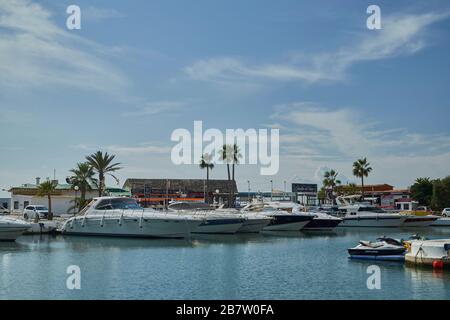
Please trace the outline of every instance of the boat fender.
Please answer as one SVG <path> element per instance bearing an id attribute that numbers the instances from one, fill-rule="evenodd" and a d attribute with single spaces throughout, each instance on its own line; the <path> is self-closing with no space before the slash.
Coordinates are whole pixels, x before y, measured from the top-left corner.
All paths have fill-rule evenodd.
<path id="1" fill-rule="evenodd" d="M 434 269 L 440 270 L 443 269 L 444 265 L 443 261 L 441 260 L 437 260 L 433 261 L 433 265 L 432 263 Z"/>
<path id="2" fill-rule="evenodd" d="M 103 227 L 104 225 L 104 217 L 103 215 L 100 222 L 100 226 Z"/>
<path id="3" fill-rule="evenodd" d="M 141 228 L 142 230 L 143 226 L 143 217 L 140 217 L 139 222 L 139 228 Z"/>
<path id="4" fill-rule="evenodd" d="M 119 226 L 122 226 L 123 220 L 123 213 L 122 213 L 119 220 Z"/>
<path id="5" fill-rule="evenodd" d="M 82 227 L 85 227 L 86 221 L 86 217 L 85 215 L 82 221 Z"/>
<path id="6" fill-rule="evenodd" d="M 74 217 L 71 221 L 70 226 L 71 229 L 73 229 L 75 219 Z"/>

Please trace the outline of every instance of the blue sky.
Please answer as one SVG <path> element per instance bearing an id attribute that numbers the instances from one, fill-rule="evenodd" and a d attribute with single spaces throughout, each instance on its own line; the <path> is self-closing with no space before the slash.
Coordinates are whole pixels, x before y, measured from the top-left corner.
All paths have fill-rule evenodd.
<path id="1" fill-rule="evenodd" d="M 34 177 L 52 177 L 54 168 L 61 181 L 72 167 L 86 155 L 100 149 L 116 154 L 125 167 L 119 174 L 122 184 L 127 177 L 161 177 L 202 178 L 206 174 L 194 166 L 174 166 L 170 160 L 170 134 L 177 128 L 193 129 L 193 120 L 202 120 L 205 128 L 280 128 L 281 171 L 274 177 L 260 176 L 257 166 L 239 165 L 237 173 L 239 189 L 246 189 L 246 180 L 251 179 L 253 189 L 268 190 L 270 178 L 281 189 L 284 181 L 316 182 L 325 168 L 337 168 L 345 181 L 352 181 L 351 164 L 357 158 L 367 156 L 375 169 L 368 181 L 372 183 L 389 183 L 399 187 L 407 187 L 419 176 L 441 177 L 450 173 L 450 98 L 450 6 L 447 1 L 183 1 L 50 1 L 0 0 L 0 188 L 34 181 Z M 82 30 L 66 30 L 66 7 L 71 4 L 80 5 L 82 15 Z M 382 30 L 368 30 L 366 7 L 371 4 L 380 5 L 382 17 Z M 226 168 L 219 164 L 212 172 L 212 178 L 226 178 Z"/>

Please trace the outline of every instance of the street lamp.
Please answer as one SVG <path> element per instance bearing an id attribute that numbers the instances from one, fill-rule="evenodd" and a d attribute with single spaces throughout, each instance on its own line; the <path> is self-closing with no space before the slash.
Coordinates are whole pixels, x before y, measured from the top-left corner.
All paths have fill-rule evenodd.
<path id="1" fill-rule="evenodd" d="M 250 185 L 250 180 L 247 180 L 248 186 L 248 192 L 247 201 L 249 201 L 250 197 L 250 190 L 251 192 Z"/>
<path id="2" fill-rule="evenodd" d="M 270 196 L 272 202 L 273 200 L 273 180 L 270 180 L 271 186 L 271 191 Z"/>
<path id="3" fill-rule="evenodd" d="M 79 210 L 79 204 L 77 204 L 77 195 L 79 188 L 80 187 L 76 186 L 74 187 L 75 193 L 75 209 L 76 209 L 78 208 Z M 77 211 L 78 214 L 78 210 Z"/>

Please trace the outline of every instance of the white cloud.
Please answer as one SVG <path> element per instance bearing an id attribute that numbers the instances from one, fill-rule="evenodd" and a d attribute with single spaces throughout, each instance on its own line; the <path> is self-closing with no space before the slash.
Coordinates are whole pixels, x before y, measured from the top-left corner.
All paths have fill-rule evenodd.
<path id="1" fill-rule="evenodd" d="M 135 111 L 129 111 L 121 113 L 124 116 L 138 116 L 153 115 L 168 112 L 172 112 L 178 110 L 186 105 L 185 103 L 177 101 L 158 101 L 154 102 L 147 102 L 143 107 L 139 108 Z"/>
<path id="2" fill-rule="evenodd" d="M 356 63 L 396 57 L 402 55 L 411 55 L 424 48 L 427 44 L 427 28 L 434 23 L 446 19 L 450 16 L 450 11 L 440 13 L 432 12 L 423 14 L 397 15 L 383 17 L 383 29 L 372 32 L 365 31 L 355 42 L 336 49 L 333 53 L 317 54 L 309 58 L 302 55 L 302 59 L 294 59 L 290 62 L 266 64 L 253 64 L 247 63 L 238 58 L 226 57 L 199 60 L 184 69 L 186 74 L 193 79 L 220 83 L 253 80 L 292 81 L 303 81 L 309 83 L 321 81 L 334 81 L 344 79 L 349 68 Z"/>
<path id="3" fill-rule="evenodd" d="M 284 127 L 290 129 L 282 131 L 280 138 L 282 149 L 292 155 L 298 155 L 303 152 L 305 156 L 353 158 L 366 156 L 389 155 L 416 156 L 423 154 L 437 155 L 450 151 L 450 136 L 443 134 L 426 134 L 418 132 L 413 132 L 401 127 L 390 130 L 380 130 L 378 124 L 366 119 L 354 110 L 348 108 L 340 109 L 328 109 L 309 102 L 302 102 L 286 105 L 275 106 L 276 111 L 271 117 L 276 120 L 285 122 Z"/>
<path id="4" fill-rule="evenodd" d="M 129 85 L 127 78 L 102 58 L 105 48 L 93 42 L 84 39 L 72 32 L 65 30 L 65 25 L 56 25 L 51 18 L 51 13 L 38 4 L 25 0 L 0 0 L 0 82 L 3 87 L 15 88 L 32 87 L 49 87 L 57 85 L 114 93 Z"/>
<path id="5" fill-rule="evenodd" d="M 83 7 L 81 11 L 82 17 L 83 20 L 96 21 L 98 21 L 107 19 L 111 19 L 122 18 L 126 16 L 121 12 L 117 11 L 116 9 L 110 8 L 103 8 L 91 6 L 89 6 L 85 8 Z"/>

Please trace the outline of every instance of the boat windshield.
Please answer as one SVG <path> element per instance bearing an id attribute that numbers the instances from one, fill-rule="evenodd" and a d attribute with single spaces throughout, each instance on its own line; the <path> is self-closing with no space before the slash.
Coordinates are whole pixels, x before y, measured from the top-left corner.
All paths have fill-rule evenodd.
<path id="1" fill-rule="evenodd" d="M 169 205 L 169 208 L 175 210 L 213 210 L 213 208 L 208 204 L 196 202 L 195 203 L 181 202 L 177 202 L 179 203 L 174 203 Z"/>
<path id="2" fill-rule="evenodd" d="M 114 199 L 106 199 L 99 202 L 95 209 L 100 210 L 107 210 L 126 209 L 142 209 L 134 199 L 128 198 L 115 198 L 117 199 L 112 198 Z"/>

